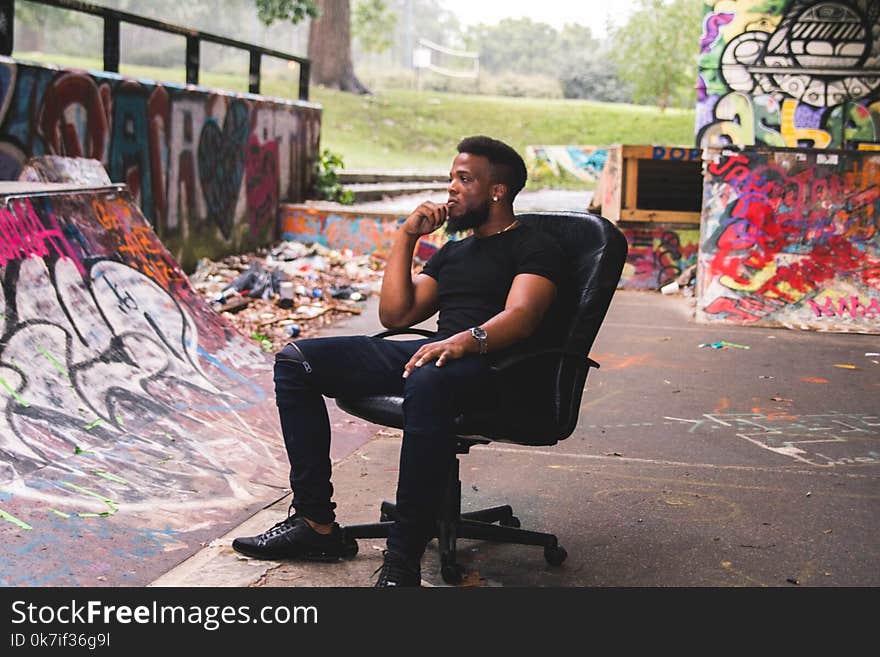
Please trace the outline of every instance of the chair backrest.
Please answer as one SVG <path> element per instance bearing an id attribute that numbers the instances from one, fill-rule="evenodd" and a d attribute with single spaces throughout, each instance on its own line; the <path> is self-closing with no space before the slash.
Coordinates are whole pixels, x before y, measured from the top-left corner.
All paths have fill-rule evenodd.
<path id="1" fill-rule="evenodd" d="M 568 437 L 575 428 L 588 369 L 587 357 L 604 319 L 621 276 L 627 253 L 627 242 L 620 229 L 604 217 L 584 212 L 543 212 L 517 215 L 523 224 L 554 236 L 565 254 L 566 276 L 558 290 L 557 299 L 551 312 L 558 330 L 537 347 L 561 349 L 570 355 L 544 358 L 528 367 L 521 377 L 514 375 L 496 411 L 467 413 L 459 421 L 459 436 L 487 437 L 492 440 L 534 445 L 550 445 Z"/>

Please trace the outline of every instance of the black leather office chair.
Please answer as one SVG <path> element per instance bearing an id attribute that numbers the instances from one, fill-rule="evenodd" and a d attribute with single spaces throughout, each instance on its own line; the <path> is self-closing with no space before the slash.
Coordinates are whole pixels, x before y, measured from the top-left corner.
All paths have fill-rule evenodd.
<path id="1" fill-rule="evenodd" d="M 586 378 L 590 367 L 600 367 L 588 355 L 618 284 L 627 253 L 627 243 L 621 231 L 606 218 L 582 212 L 526 213 L 517 217 L 524 224 L 553 235 L 564 251 L 567 266 L 565 279 L 558 288 L 557 298 L 550 312 L 558 314 L 561 332 L 527 352 L 507 357 L 493 366 L 505 389 L 498 404 L 490 409 L 464 413 L 456 419 L 457 454 L 466 454 L 473 445 L 498 441 L 537 446 L 547 446 L 569 437 L 575 428 Z M 462 514 L 458 457 L 448 479 L 443 510 L 437 524 L 442 578 L 453 585 L 461 581 L 461 570 L 456 563 L 456 538 L 463 538 L 543 546 L 546 562 L 559 566 L 568 556 L 555 535 L 523 530 L 511 507 L 503 506 Z M 337 399 L 336 403 L 344 411 L 373 423 L 403 429 L 403 400 L 402 396 L 376 395 L 357 398 Z M 394 503 L 382 502 L 379 523 L 345 527 L 348 539 L 386 537 L 395 515 Z M 418 329 L 384 331 L 380 336 L 414 333 L 431 337 L 432 333 Z"/>

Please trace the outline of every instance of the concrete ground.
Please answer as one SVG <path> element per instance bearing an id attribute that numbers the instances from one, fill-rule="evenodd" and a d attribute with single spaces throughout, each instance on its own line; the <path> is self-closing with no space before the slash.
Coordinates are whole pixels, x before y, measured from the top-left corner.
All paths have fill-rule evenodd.
<path id="1" fill-rule="evenodd" d="M 692 301 L 682 297 L 620 290 L 590 355 L 603 366 L 589 374 L 577 429 L 571 437 L 553 447 L 531 448 L 498 443 L 476 448 L 462 458 L 461 475 L 465 509 L 510 503 L 525 528 L 555 532 L 570 556 L 560 568 L 546 565 L 541 548 L 464 540 L 458 544 L 459 562 L 466 568 L 465 586 L 653 586 L 880 586 L 880 406 L 880 363 L 880 336 L 697 325 L 692 319 Z M 371 573 L 381 564 L 382 540 L 361 540 L 356 558 L 333 564 L 259 561 L 237 556 L 230 547 L 232 537 L 259 533 L 287 515 L 287 495 L 154 582 L 153 586 L 290 586 L 355 587 L 372 585 Z M 394 499 L 400 432 L 369 425 L 340 412 L 330 402 L 332 422 L 345 438 L 334 445 L 334 482 L 341 524 L 376 521 L 380 499 Z M 379 327 L 370 309 L 333 333 L 371 333 Z M 423 563 L 424 585 L 442 586 L 436 552 L 431 545 Z M 699 345 L 723 340 L 746 348 L 715 349 Z"/>

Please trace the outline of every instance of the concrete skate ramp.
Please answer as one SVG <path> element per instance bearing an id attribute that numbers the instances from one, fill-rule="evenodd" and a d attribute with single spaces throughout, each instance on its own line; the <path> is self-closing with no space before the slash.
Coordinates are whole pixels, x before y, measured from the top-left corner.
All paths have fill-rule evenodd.
<path id="1" fill-rule="evenodd" d="M 0 186 L 0 540 L 0 584 L 8 586 L 143 586 L 285 492 L 286 465 L 272 393 L 271 358 L 237 332 L 206 305 L 160 242 L 124 187 L 59 190 L 57 185 L 21 195 L 20 185 Z"/>

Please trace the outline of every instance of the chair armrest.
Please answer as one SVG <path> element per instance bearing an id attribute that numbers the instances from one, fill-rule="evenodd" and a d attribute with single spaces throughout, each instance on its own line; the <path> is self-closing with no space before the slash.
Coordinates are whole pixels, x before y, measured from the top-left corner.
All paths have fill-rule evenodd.
<path id="1" fill-rule="evenodd" d="M 560 356 L 570 358 L 586 359 L 589 367 L 600 368 L 599 363 L 583 355 L 584 353 L 551 348 L 510 355 L 493 364 L 490 368 L 493 372 L 500 373 L 526 362 L 549 356 Z"/>
<path id="2" fill-rule="evenodd" d="M 423 329 L 413 328 L 406 328 L 404 329 L 391 329 L 383 331 L 373 335 L 372 337 L 379 337 L 383 338 L 397 335 L 414 334 L 426 337 L 435 337 L 437 332 L 428 331 Z"/>

